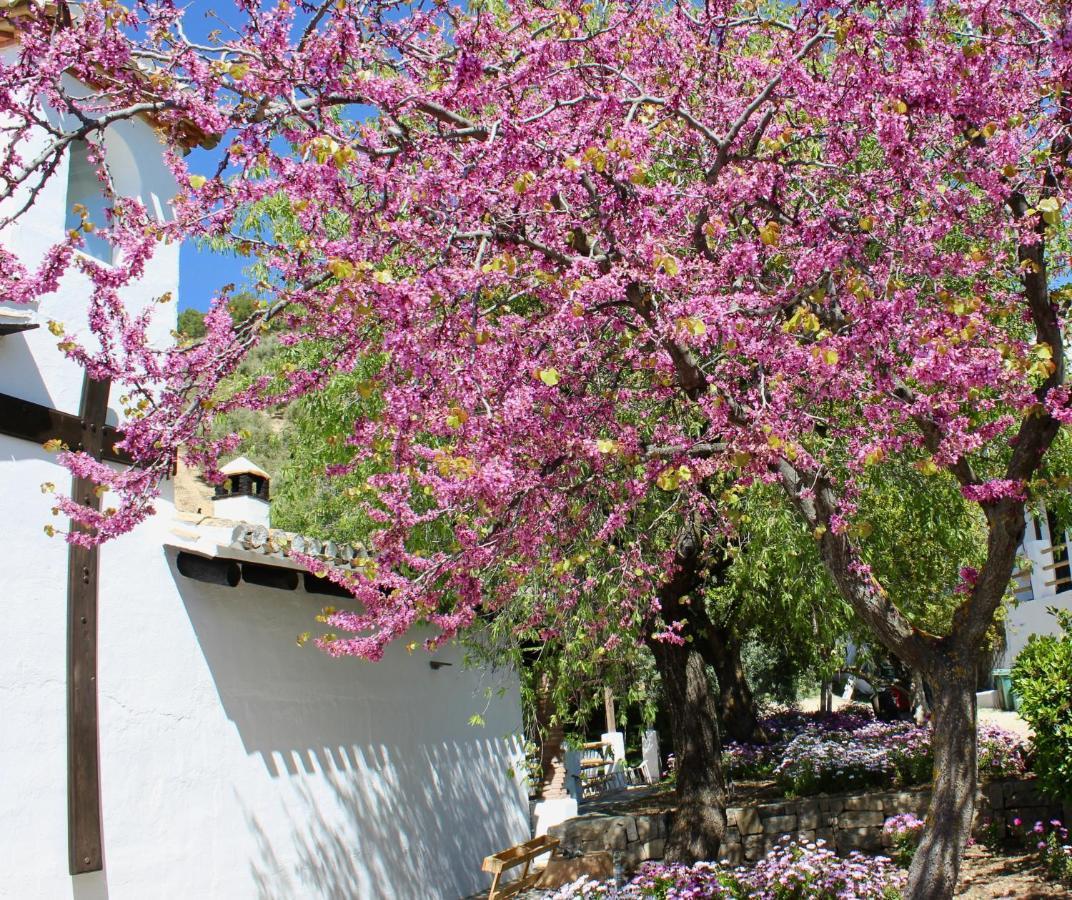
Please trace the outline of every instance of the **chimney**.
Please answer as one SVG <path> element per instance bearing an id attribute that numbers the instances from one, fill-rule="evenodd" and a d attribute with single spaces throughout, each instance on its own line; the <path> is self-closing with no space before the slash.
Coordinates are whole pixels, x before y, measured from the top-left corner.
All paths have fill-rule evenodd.
<path id="1" fill-rule="evenodd" d="M 212 500 L 214 517 L 268 527 L 270 523 L 270 476 L 265 471 L 245 457 L 239 457 L 221 468 L 221 472 L 226 476 L 225 481 L 217 486 Z"/>

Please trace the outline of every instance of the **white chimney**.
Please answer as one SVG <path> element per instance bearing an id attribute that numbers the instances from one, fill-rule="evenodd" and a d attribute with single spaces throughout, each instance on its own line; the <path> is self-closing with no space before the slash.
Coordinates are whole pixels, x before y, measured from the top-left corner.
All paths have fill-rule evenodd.
<path id="1" fill-rule="evenodd" d="M 213 499 L 213 512 L 215 517 L 267 527 L 270 523 L 270 475 L 246 457 L 239 457 L 220 469 L 227 479 L 217 487 Z"/>

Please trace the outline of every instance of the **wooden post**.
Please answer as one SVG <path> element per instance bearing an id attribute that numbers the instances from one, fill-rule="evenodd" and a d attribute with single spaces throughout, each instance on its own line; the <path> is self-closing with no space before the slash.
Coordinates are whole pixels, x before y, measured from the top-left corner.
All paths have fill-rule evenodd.
<path id="1" fill-rule="evenodd" d="M 102 870 L 103 866 L 102 826 L 100 794 L 97 670 L 98 549 L 71 544 L 69 548 L 68 577 L 68 660 L 67 665 L 69 870 L 72 875 Z M 110 382 L 92 380 L 87 375 L 84 380 L 80 410 L 81 441 L 79 448 L 100 460 L 105 444 L 105 421 Z M 84 505 L 99 509 L 100 501 L 90 480 L 74 478 L 71 496 Z"/>
<path id="2" fill-rule="evenodd" d="M 608 733 L 616 731 L 616 722 L 613 692 L 609 686 L 604 686 L 604 698 L 606 722 L 606 729 Z"/>

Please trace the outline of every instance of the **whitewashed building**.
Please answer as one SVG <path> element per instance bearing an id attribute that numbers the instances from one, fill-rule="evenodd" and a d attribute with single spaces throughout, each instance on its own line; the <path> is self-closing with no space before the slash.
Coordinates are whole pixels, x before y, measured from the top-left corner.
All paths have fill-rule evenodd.
<path id="1" fill-rule="evenodd" d="M 430 654 L 394 646 L 379 663 L 330 658 L 295 641 L 325 603 L 343 604 L 285 555 L 289 537 L 267 533 L 267 492 L 233 490 L 198 508 L 177 509 L 174 482 L 166 484 L 156 518 L 86 557 L 42 529 L 54 520 L 43 484 L 70 485 L 70 476 L 40 444 L 55 431 L 72 445 L 96 439 L 98 426 L 82 417 L 83 372 L 64 358 L 44 324 L 54 318 L 75 335 L 84 330 L 86 286 L 75 274 L 34 310 L 0 302 L 0 507 L 6 520 L 0 552 L 0 593 L 6 644 L 0 664 L 0 899 L 145 900 L 149 898 L 459 898 L 487 885 L 481 858 L 529 836 L 528 810 L 517 758 L 521 720 L 516 675 L 465 668 L 457 647 Z M 77 146 L 25 216 L 0 234 L 0 241 L 31 263 L 62 234 L 73 202 L 94 210 L 96 181 Z M 106 159 L 118 188 L 164 218 L 176 189 L 151 122 L 133 121 L 109 128 Z M 178 247 L 162 246 L 144 280 L 124 296 L 132 309 L 178 287 Z M 166 341 L 175 319 L 158 313 L 156 340 Z M 118 460 L 110 427 L 103 434 L 104 458 Z M 110 247 L 94 243 L 86 251 L 107 260 Z M 339 559 L 350 551 L 327 547 Z"/>
<path id="2" fill-rule="evenodd" d="M 1060 528 L 1053 514 L 1044 511 L 1039 515 L 1028 515 L 1024 540 L 1020 551 L 1024 562 L 1014 574 L 1013 585 L 1016 601 L 1008 611 L 1005 622 L 1006 642 L 1005 663 L 1011 665 L 1032 634 L 1057 634 L 1059 630 L 1055 617 L 1048 611 L 1052 607 L 1072 611 L 1072 568 L 1068 533 Z"/>

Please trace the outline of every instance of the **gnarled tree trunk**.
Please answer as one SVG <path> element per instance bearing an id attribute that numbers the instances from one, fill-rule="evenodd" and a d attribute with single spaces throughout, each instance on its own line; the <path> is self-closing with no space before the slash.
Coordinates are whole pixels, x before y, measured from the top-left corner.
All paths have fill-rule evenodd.
<path id="1" fill-rule="evenodd" d="M 721 751 L 716 710 L 703 656 L 688 643 L 678 644 L 648 639 L 663 686 L 663 694 L 671 725 L 676 765 L 676 785 L 678 808 L 673 820 L 666 851 L 666 860 L 685 863 L 716 859 L 726 830 L 726 791 L 721 762 Z"/>
<path id="2" fill-rule="evenodd" d="M 748 683 L 742 660 L 742 643 L 730 626 L 713 626 L 709 643 L 711 650 L 706 659 L 714 670 L 718 681 L 720 722 L 726 735 L 735 741 L 748 742 L 762 742 L 766 739 L 759 724 L 754 696 Z"/>
<path id="3" fill-rule="evenodd" d="M 910 870 L 906 900 L 927 900 L 952 896 L 957 882 L 961 857 L 970 833 L 977 782 L 975 665 L 954 662 L 933 672 L 933 733 L 932 744 L 934 756 L 933 791 L 926 819 L 927 824 Z"/>
<path id="4" fill-rule="evenodd" d="M 662 617 L 666 623 L 681 623 L 683 643 L 672 643 L 649 636 L 647 640 L 663 685 L 663 695 L 670 721 L 675 752 L 678 808 L 667 844 L 666 857 L 672 861 L 687 862 L 716 859 L 726 828 L 726 792 L 721 760 L 722 752 L 717 711 L 706 667 L 711 649 L 707 639 L 713 632 L 699 593 L 706 578 L 725 571 L 729 563 L 727 558 L 706 559 L 698 535 L 689 532 L 683 535 L 676 557 L 674 573 L 660 588 L 658 594 Z"/>

